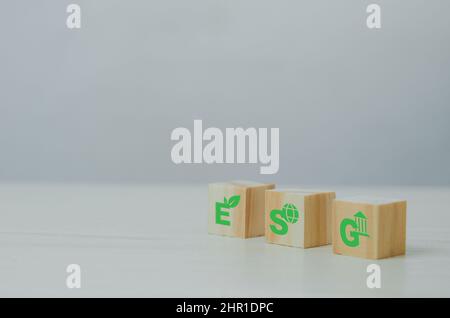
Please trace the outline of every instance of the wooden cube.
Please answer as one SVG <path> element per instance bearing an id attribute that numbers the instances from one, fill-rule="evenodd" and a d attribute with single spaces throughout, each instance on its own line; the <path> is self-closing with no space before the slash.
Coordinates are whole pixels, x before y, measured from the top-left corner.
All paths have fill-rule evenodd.
<path id="1" fill-rule="evenodd" d="M 217 183 L 209 184 L 208 233 L 243 238 L 255 237 L 264 235 L 264 219 L 265 191 L 274 188 L 275 184 L 266 184 L 244 181 L 235 181 L 226 183 Z"/>
<path id="2" fill-rule="evenodd" d="M 332 203 L 335 197 L 335 192 L 316 191 L 312 191 L 297 189 L 274 190 L 266 191 L 266 208 L 265 218 L 266 222 L 265 236 L 267 242 L 295 247 L 307 248 L 330 244 L 331 242 L 331 219 Z"/>
<path id="3" fill-rule="evenodd" d="M 337 254 L 373 259 L 380 259 L 405 254 L 406 236 L 406 201 L 402 200 L 398 200 L 364 197 L 356 197 L 352 198 L 335 200 L 333 207 L 333 251 Z"/>

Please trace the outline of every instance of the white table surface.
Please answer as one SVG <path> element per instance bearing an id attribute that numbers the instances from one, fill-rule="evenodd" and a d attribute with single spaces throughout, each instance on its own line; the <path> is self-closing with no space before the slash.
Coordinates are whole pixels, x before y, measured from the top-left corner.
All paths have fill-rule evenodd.
<path id="1" fill-rule="evenodd" d="M 1 184 L 0 189 L 0 296 L 121 297 L 303 297 L 384 297 L 450 297 L 450 188 L 384 187 L 313 187 L 336 190 L 338 196 L 364 194 L 404 198 L 408 200 L 407 238 L 407 255 L 383 260 L 374 261 L 334 255 L 330 246 L 304 250 L 268 244 L 261 238 L 244 240 L 207 235 L 207 185 L 132 185 L 117 185 Z M 374 262 L 381 266 L 382 289 L 368 289 L 366 285 L 366 266 Z M 66 266 L 73 263 L 80 264 L 82 271 L 81 289 L 67 289 L 66 284 Z"/>

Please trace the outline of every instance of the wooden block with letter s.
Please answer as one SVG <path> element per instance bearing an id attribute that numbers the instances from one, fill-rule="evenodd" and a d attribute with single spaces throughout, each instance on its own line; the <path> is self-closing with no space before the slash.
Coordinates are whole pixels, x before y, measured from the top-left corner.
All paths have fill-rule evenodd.
<path id="1" fill-rule="evenodd" d="M 333 253 L 370 259 L 380 259 L 405 254 L 406 244 L 406 201 L 389 199 L 375 198 L 359 196 L 351 198 L 334 200 L 333 209 Z"/>
<path id="2" fill-rule="evenodd" d="M 307 248 L 330 244 L 331 242 L 331 219 L 332 203 L 335 197 L 335 192 L 294 189 L 276 189 L 274 190 L 266 191 L 266 227 L 265 234 L 267 242 L 271 243 L 296 247 Z"/>
<path id="3" fill-rule="evenodd" d="M 208 231 L 211 234 L 244 238 L 250 238 L 264 235 L 264 231 L 265 191 L 276 188 L 274 184 L 257 183 L 246 181 L 232 181 L 234 182 L 215 183 L 209 184 Z"/>

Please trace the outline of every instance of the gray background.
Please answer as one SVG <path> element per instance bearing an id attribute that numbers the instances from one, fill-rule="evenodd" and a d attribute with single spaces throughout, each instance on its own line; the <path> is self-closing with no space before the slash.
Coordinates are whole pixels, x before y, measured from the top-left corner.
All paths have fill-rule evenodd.
<path id="1" fill-rule="evenodd" d="M 450 185 L 449 103 L 450 37 L 450 1 L 383 1 L 209 0 L 121 1 L 117 0 L 75 1 L 46 0 L 30 1 L 8 0 L 0 4 L 0 181 L 129 182 L 203 182 L 215 180 L 243 178 L 305 184 L 363 184 Z M 170 132 L 178 126 L 192 128 L 194 119 L 202 119 L 205 127 L 280 127 L 280 172 L 275 176 L 259 176 L 259 165 L 174 165 L 170 159 Z M 370 30 L 365 27 L 366 6 L 373 1 L 382 6 L 382 30 Z M 74 1 L 82 6 L 82 30 L 66 29 L 66 6 Z"/>

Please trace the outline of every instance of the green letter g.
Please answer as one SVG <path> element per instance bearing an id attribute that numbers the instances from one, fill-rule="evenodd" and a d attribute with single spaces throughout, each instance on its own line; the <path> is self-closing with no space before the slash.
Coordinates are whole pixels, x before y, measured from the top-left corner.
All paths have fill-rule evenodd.
<path id="1" fill-rule="evenodd" d="M 340 233 L 342 240 L 347 246 L 351 247 L 355 247 L 359 246 L 359 235 L 358 233 L 354 231 L 350 231 L 350 235 L 352 239 L 347 238 L 346 230 L 347 226 L 351 226 L 353 229 L 357 229 L 357 225 L 355 221 L 351 219 L 343 219 L 340 226 Z"/>

